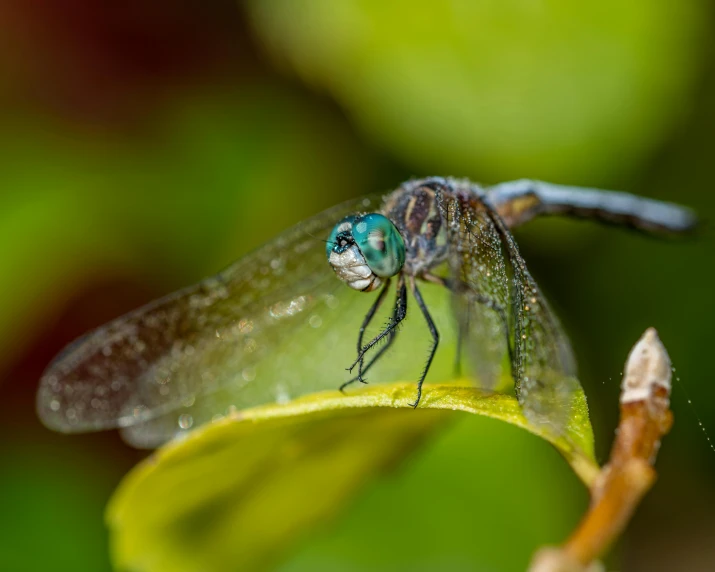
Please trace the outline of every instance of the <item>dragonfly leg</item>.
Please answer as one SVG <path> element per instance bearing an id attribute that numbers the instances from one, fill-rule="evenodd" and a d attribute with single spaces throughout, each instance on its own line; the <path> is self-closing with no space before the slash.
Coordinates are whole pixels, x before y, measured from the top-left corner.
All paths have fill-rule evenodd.
<path id="1" fill-rule="evenodd" d="M 386 281 L 375 302 L 371 307 L 364 319 L 360 329 L 357 344 L 357 353 L 359 354 L 362 348 L 364 335 L 366 329 L 370 323 L 376 312 L 382 304 L 389 289 L 391 280 L 388 278 Z M 358 370 L 357 380 L 363 383 L 366 382 L 362 379 L 364 358 L 360 360 Z"/>
<path id="2" fill-rule="evenodd" d="M 406 316 L 407 306 L 407 292 L 404 277 L 400 275 L 397 286 L 397 296 L 396 303 L 392 317 L 383 331 L 361 348 L 356 359 L 347 371 L 352 371 L 363 359 L 366 352 L 368 351 L 383 339 L 391 334 L 399 325 Z"/>
<path id="3" fill-rule="evenodd" d="M 396 336 L 398 330 L 394 329 L 390 333 L 385 344 L 380 348 L 378 352 L 368 363 L 362 370 L 363 375 L 368 372 L 371 368 L 390 347 Z M 357 381 L 363 383 L 367 383 L 366 379 L 356 376 L 341 385 L 339 389 L 342 391 L 349 385 Z"/>
<path id="4" fill-rule="evenodd" d="M 420 308 L 427 323 L 433 342 L 429 351 L 429 357 L 418 382 L 417 394 L 417 398 L 415 402 L 410 405 L 415 409 L 421 400 L 422 386 L 430 367 L 438 346 L 439 340 L 439 333 L 434 323 L 414 280 L 411 280 L 411 290 Z"/>
<path id="5" fill-rule="evenodd" d="M 382 304 L 390 286 L 390 279 L 388 278 L 375 301 L 369 310 L 364 319 L 360 328 L 357 343 L 357 351 L 359 355 L 362 348 L 364 335 L 366 329 L 377 311 Z M 340 391 L 343 391 L 345 387 L 356 381 L 363 383 L 367 383 L 362 376 L 365 371 L 372 365 L 377 357 L 382 354 L 385 348 L 384 347 L 376 357 L 369 363 L 367 368 L 363 368 L 363 359 L 360 360 L 358 375 L 340 386 Z M 391 341 L 391 336 L 388 340 L 388 346 Z"/>

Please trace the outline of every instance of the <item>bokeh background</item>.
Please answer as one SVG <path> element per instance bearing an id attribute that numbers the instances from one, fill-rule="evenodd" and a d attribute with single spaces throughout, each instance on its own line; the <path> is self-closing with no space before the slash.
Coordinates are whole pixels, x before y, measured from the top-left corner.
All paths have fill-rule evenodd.
<path id="1" fill-rule="evenodd" d="M 467 2 L 284 0 L 253 1 L 133 0 L 122 2 L 0 0 L 0 570 L 110 570 L 102 510 L 117 482 L 144 454 L 124 446 L 115 433 L 65 437 L 48 432 L 36 420 L 33 397 L 43 368 L 57 351 L 79 334 L 149 300 L 216 271 L 299 220 L 350 197 L 391 188 L 411 176 L 454 175 L 489 183 L 524 177 L 618 189 L 691 205 L 705 220 L 699 236 L 685 241 L 657 240 L 584 222 L 545 219 L 517 232 L 523 254 L 572 337 L 591 409 L 600 459 L 606 459 L 616 421 L 620 374 L 628 350 L 647 326 L 656 326 L 676 366 L 673 406 L 677 420 L 658 457 L 659 479 L 608 560 L 610 569 L 711 571 L 715 557 L 715 456 L 698 422 L 715 433 L 715 385 L 712 381 L 715 241 L 710 223 L 715 213 L 713 162 L 715 155 L 715 18 L 707 0 L 615 1 L 520 0 Z M 287 552 L 282 570 L 520 570 L 538 545 L 562 541 L 587 505 L 586 493 L 557 454 L 534 437 L 498 422 L 457 415 L 454 425 L 392 474 L 369 485 L 339 520 L 312 532 Z"/>

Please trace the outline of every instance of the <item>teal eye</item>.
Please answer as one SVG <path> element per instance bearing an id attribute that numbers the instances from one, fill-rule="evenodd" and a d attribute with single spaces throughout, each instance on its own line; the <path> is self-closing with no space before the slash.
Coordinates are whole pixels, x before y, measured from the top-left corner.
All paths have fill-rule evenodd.
<path id="1" fill-rule="evenodd" d="M 402 267 L 405 261 L 405 248 L 403 240 L 395 225 L 386 217 L 380 214 L 368 214 L 363 216 L 356 217 L 352 222 L 352 236 L 370 268 L 377 276 L 385 278 L 396 275 Z"/>

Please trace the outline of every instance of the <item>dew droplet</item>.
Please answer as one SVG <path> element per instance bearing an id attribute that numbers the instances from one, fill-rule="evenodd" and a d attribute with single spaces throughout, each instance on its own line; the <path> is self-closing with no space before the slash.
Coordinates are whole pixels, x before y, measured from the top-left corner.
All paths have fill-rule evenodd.
<path id="1" fill-rule="evenodd" d="M 178 424 L 181 429 L 188 429 L 192 427 L 193 423 L 193 419 L 192 415 L 188 414 L 181 414 L 178 420 Z"/>

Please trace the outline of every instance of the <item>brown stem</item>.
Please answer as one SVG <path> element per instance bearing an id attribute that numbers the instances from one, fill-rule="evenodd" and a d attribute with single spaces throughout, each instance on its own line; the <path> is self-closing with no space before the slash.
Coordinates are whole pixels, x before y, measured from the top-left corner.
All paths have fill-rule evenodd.
<path id="1" fill-rule="evenodd" d="M 538 551 L 530 567 L 531 572 L 562 572 L 587 570 L 590 564 L 605 551 L 624 529 L 639 502 L 655 481 L 656 472 L 653 467 L 661 438 L 671 429 L 673 418 L 669 406 L 671 371 L 670 359 L 655 330 L 650 327 L 631 350 L 626 363 L 620 401 L 620 421 L 608 464 L 603 467 L 591 490 L 591 504 L 580 524 L 561 548 L 548 548 Z"/>

